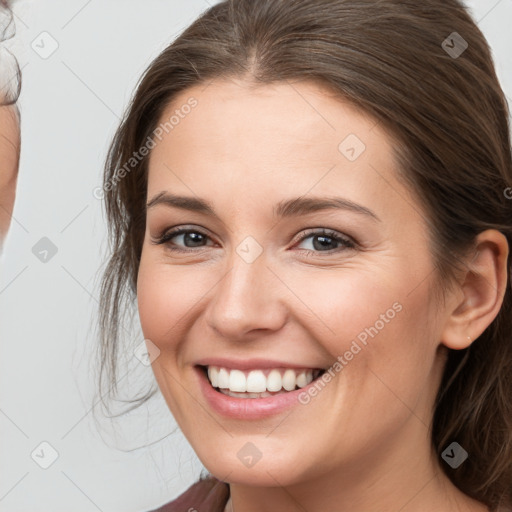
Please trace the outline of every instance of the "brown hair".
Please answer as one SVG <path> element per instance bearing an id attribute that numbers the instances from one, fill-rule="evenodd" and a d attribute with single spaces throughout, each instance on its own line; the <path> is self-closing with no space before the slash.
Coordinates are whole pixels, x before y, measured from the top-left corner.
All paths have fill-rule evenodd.
<path id="1" fill-rule="evenodd" d="M 147 181 L 147 157 L 119 180 L 118 171 L 153 133 L 166 106 L 184 89 L 217 78 L 241 78 L 256 85 L 289 80 L 306 79 L 318 82 L 379 120 L 397 142 L 395 150 L 400 176 L 416 195 L 428 217 L 433 257 L 442 291 L 451 287 L 462 257 L 472 248 L 477 233 L 490 228 L 499 229 L 512 244 L 512 207 L 505 191 L 512 187 L 512 162 L 507 102 L 497 78 L 488 44 L 463 4 L 457 0 L 227 0 L 210 7 L 151 63 L 143 76 L 109 150 L 104 177 L 105 204 L 112 252 L 102 280 L 100 312 L 101 344 L 101 374 L 108 367 L 112 387 L 116 393 L 116 364 L 123 316 L 134 303 L 137 276 L 144 234 Z M 496 319 L 468 349 L 449 351 L 444 377 L 438 393 L 432 427 L 432 441 L 438 456 L 454 440 L 469 453 L 469 458 L 455 470 L 440 460 L 441 466 L 459 489 L 495 510 L 499 504 L 512 505 L 512 304 L 509 256 L 507 263 L 508 279 L 503 305 Z M 141 404 L 156 391 L 140 399 Z"/>

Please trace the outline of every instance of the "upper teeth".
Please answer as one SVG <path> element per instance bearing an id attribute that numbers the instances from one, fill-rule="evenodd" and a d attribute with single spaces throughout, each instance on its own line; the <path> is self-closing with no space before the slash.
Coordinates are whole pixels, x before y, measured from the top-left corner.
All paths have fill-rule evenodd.
<path id="1" fill-rule="evenodd" d="M 290 368 L 281 370 L 277 369 L 265 370 L 256 370 L 244 371 L 213 366 L 208 366 L 208 377 L 213 387 L 217 387 L 223 389 L 228 389 L 234 392 L 246 392 L 261 393 L 266 391 L 275 392 L 279 391 L 283 388 L 288 391 L 294 390 L 297 385 L 300 389 L 310 383 L 313 379 L 313 372 L 320 373 L 320 370 L 306 369 L 295 370 Z"/>

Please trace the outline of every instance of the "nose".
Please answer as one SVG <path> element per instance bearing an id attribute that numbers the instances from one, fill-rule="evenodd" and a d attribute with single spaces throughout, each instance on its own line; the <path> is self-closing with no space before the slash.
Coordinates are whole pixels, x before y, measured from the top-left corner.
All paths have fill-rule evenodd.
<path id="1" fill-rule="evenodd" d="M 240 340 L 257 330 L 260 336 L 262 331 L 277 331 L 283 326 L 286 320 L 286 307 L 284 302 L 286 287 L 269 267 L 263 253 L 254 261 L 249 264 L 235 253 L 232 259 L 232 263 L 229 270 L 212 291 L 213 296 L 208 305 L 206 316 L 207 324 L 215 331 L 217 335 L 230 340 Z"/>

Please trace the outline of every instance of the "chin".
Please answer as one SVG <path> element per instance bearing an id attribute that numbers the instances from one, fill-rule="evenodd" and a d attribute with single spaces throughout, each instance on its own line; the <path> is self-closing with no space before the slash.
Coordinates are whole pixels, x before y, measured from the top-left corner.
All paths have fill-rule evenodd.
<path id="1" fill-rule="evenodd" d="M 226 444 L 223 451 L 213 450 L 205 447 L 201 450 L 195 450 L 204 466 L 213 476 L 222 481 L 253 486 L 272 487 L 300 483 L 305 477 L 307 470 L 299 464 L 302 460 L 297 461 L 294 456 L 299 450 L 293 450 L 289 448 L 281 454 L 277 453 L 270 445 L 267 438 L 266 442 L 238 440 L 233 436 L 230 444 Z M 262 448 L 258 455 L 257 444 Z M 203 451 L 207 451 L 207 455 L 203 457 Z"/>

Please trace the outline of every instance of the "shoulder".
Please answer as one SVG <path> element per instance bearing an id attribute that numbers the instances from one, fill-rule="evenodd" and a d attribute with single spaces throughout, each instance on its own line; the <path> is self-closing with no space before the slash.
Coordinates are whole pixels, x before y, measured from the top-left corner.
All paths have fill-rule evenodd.
<path id="1" fill-rule="evenodd" d="M 203 476 L 183 493 L 174 500 L 150 512 L 193 512 L 199 510 L 206 512 L 222 512 L 229 497 L 229 485 L 209 475 L 204 477 Z"/>

